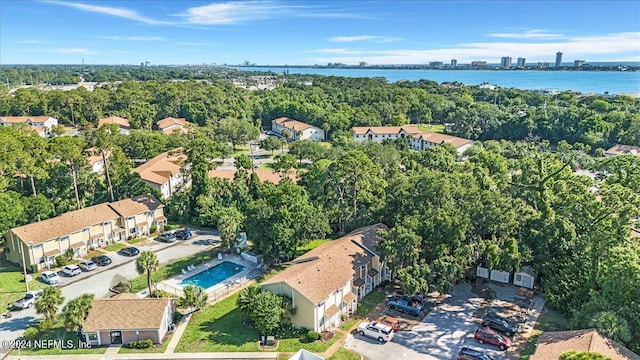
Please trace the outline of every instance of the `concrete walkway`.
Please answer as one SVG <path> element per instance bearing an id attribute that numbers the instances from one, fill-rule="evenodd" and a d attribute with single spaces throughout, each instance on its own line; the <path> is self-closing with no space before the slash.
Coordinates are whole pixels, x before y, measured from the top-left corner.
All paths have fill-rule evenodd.
<path id="1" fill-rule="evenodd" d="M 164 353 L 167 354 L 173 354 L 188 324 L 192 314 L 187 314 L 182 320 L 175 330 L 173 335 Z"/>

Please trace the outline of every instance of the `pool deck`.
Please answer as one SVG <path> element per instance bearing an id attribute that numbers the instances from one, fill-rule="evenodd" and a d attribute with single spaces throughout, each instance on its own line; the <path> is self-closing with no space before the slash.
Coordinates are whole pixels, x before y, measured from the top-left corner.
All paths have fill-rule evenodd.
<path id="1" fill-rule="evenodd" d="M 158 289 L 161 289 L 174 294 L 183 296 L 183 286 L 179 283 L 188 278 L 192 277 L 209 269 L 223 262 L 230 262 L 244 267 L 245 269 L 234 275 L 210 287 L 205 289 L 211 301 L 215 299 L 220 295 L 228 292 L 235 287 L 243 284 L 247 281 L 255 277 L 259 274 L 259 266 L 234 255 L 225 254 L 220 258 L 213 259 L 196 266 L 196 268 L 183 274 L 178 275 L 164 280 L 160 282 L 156 285 Z"/>

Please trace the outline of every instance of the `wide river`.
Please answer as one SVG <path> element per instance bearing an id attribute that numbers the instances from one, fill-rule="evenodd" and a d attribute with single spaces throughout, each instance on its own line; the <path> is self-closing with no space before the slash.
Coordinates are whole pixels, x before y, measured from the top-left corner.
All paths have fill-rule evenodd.
<path id="1" fill-rule="evenodd" d="M 423 79 L 435 81 L 439 83 L 448 82 L 458 82 L 468 85 L 478 85 L 486 83 L 505 88 L 515 88 L 529 90 L 556 90 L 565 91 L 570 90 L 582 93 L 615 94 L 629 94 L 636 97 L 640 97 L 640 72 L 618 71 L 578 71 L 492 70 L 437 70 L 397 69 L 348 69 L 326 68 L 272 67 L 233 67 L 239 70 L 281 73 L 286 70 L 291 74 L 313 74 L 329 76 L 360 77 L 384 77 L 390 82 L 396 82 L 400 80 L 418 81 Z"/>

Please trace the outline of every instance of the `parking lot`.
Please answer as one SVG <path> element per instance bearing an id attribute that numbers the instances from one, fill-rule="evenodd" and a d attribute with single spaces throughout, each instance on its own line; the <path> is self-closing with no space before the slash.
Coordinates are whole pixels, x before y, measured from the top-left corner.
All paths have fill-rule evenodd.
<path id="1" fill-rule="evenodd" d="M 374 339 L 365 338 L 359 335 L 350 335 L 346 347 L 363 355 L 366 359 L 373 360 L 404 359 L 408 360 L 429 359 L 455 359 L 459 349 L 465 346 L 483 350 L 497 360 L 509 359 L 520 350 L 515 346 L 505 353 L 492 345 L 478 343 L 474 338 L 473 333 L 481 325 L 481 317 L 490 306 L 496 307 L 502 311 L 514 307 L 516 301 L 521 299 L 517 293 L 517 288 L 512 286 L 488 285 L 495 294 L 495 300 L 488 300 L 474 293 L 470 284 L 464 283 L 456 286 L 453 292 L 419 321 L 408 316 L 393 312 L 389 314 L 395 317 L 401 317 L 401 324 L 407 324 L 397 332 L 391 342 L 384 344 L 380 344 Z M 530 321 L 536 319 L 544 303 L 541 298 L 535 297 L 535 308 L 532 312 L 528 322 L 523 329 L 527 331 L 532 327 Z M 525 335 L 519 334 L 516 339 Z"/>

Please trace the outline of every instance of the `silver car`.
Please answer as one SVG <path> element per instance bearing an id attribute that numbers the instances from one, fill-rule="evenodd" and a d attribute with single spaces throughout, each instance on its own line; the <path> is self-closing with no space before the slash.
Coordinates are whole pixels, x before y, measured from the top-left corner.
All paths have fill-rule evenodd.
<path id="1" fill-rule="evenodd" d="M 94 262 L 90 260 L 85 261 L 81 262 L 78 265 L 81 270 L 87 272 L 95 270 L 97 268 L 97 264 Z"/>
<path id="2" fill-rule="evenodd" d="M 27 292 L 25 296 L 21 299 L 17 301 L 12 305 L 12 309 L 19 310 L 23 309 L 30 308 L 34 305 L 35 301 L 39 298 L 42 293 L 42 289 L 37 291 L 33 291 Z"/>

